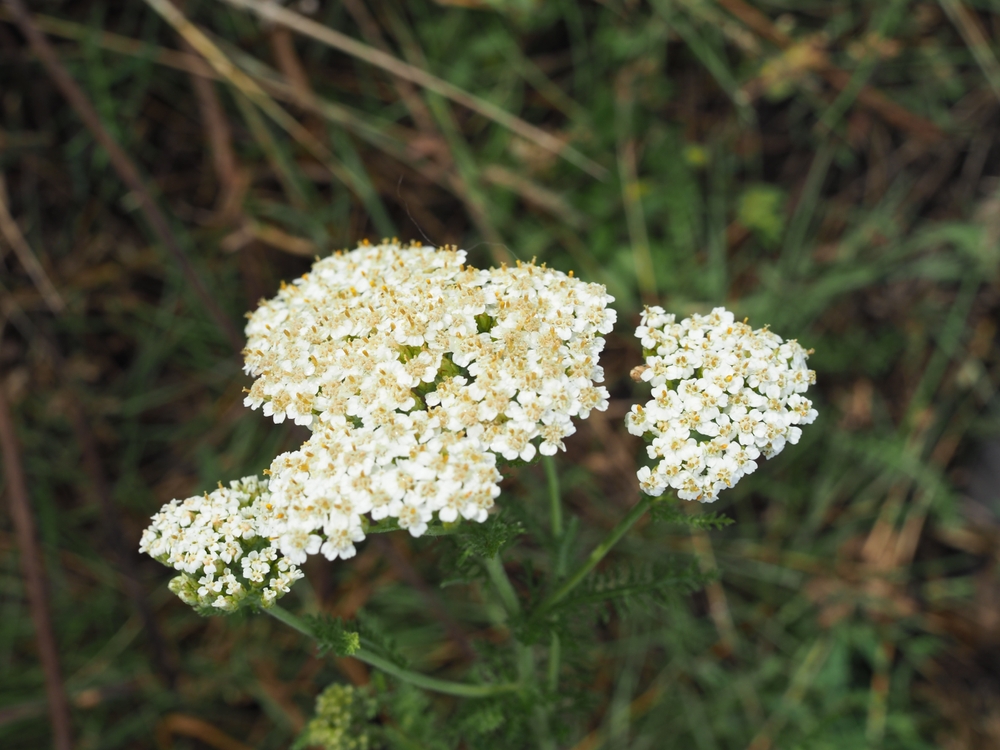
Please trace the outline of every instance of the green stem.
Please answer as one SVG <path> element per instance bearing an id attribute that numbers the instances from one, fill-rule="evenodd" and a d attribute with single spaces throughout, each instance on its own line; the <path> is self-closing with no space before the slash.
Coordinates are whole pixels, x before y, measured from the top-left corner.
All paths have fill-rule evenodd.
<path id="1" fill-rule="evenodd" d="M 522 686 L 516 683 L 484 684 L 470 684 L 437 679 L 402 668 L 390 661 L 362 647 L 351 656 L 403 681 L 424 689 L 460 697 L 481 698 L 520 690 Z M 277 605 L 273 605 L 263 611 L 301 633 L 315 640 L 316 636 L 310 627 L 303 620 Z"/>
<path id="2" fill-rule="evenodd" d="M 614 527 L 603 541 L 593 550 L 584 563 L 551 594 L 542 601 L 531 615 L 532 620 L 538 620 L 547 614 L 574 589 L 601 560 L 606 556 L 620 539 L 645 513 L 652 503 L 653 498 L 644 495 L 630 511 L 627 516 Z"/>
<path id="3" fill-rule="evenodd" d="M 272 605 L 272 606 L 263 610 L 263 611 L 292 628 L 312 639 L 316 640 L 315 634 L 309 626 L 301 619 L 278 605 Z"/>
<path id="4" fill-rule="evenodd" d="M 558 689 L 559 673 L 561 654 L 561 642 L 558 633 L 552 631 L 550 638 L 550 643 L 547 676 L 547 688 L 550 693 L 555 694 Z"/>
<path id="5" fill-rule="evenodd" d="M 545 456 L 543 462 L 547 478 L 550 503 L 551 533 L 556 542 L 560 539 L 563 533 L 563 520 L 560 487 L 556 463 L 553 457 Z"/>
<path id="6" fill-rule="evenodd" d="M 456 696 L 473 698 L 493 696 L 504 693 L 515 692 L 521 689 L 521 685 L 516 683 L 484 684 L 479 685 L 449 681 L 426 676 L 400 667 L 388 660 L 362 648 L 351 656 L 403 681 L 428 690 Z"/>
<path id="7" fill-rule="evenodd" d="M 521 614 L 522 609 L 515 590 L 503 565 L 501 558 L 497 556 L 490 558 L 482 558 L 482 563 L 507 614 L 508 622 Z M 533 647 L 520 642 L 515 635 L 512 639 L 512 646 L 518 670 L 519 684 L 528 689 L 536 684 L 535 654 Z M 543 750 L 554 748 L 549 737 L 548 718 L 542 704 L 536 702 L 532 710 L 532 722 L 539 746 Z"/>
<path id="8" fill-rule="evenodd" d="M 550 523 L 554 546 L 553 580 L 558 581 L 565 573 L 566 556 L 563 541 L 564 531 L 560 484 L 555 457 L 545 457 L 544 463 L 548 486 L 550 506 Z M 561 657 L 561 642 L 558 634 L 554 631 L 550 635 L 546 680 L 547 691 L 554 695 L 557 691 Z"/>
<path id="9" fill-rule="evenodd" d="M 491 558 L 482 557 L 482 563 L 509 616 L 513 617 L 521 613 L 520 602 L 499 556 Z"/>

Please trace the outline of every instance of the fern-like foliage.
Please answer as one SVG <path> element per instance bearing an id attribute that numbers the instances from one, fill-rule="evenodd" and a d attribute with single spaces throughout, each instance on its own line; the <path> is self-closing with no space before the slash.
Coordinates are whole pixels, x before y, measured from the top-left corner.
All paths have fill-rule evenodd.
<path id="1" fill-rule="evenodd" d="M 381 623 L 372 615 L 360 613 L 353 622 L 347 623 L 340 618 L 335 618 L 325 614 L 305 616 L 305 620 L 315 635 L 318 648 L 321 654 L 331 653 L 340 657 L 353 655 L 362 647 L 391 661 L 401 667 L 407 667 L 407 660 L 398 650 L 395 642 L 385 631 Z"/>
<path id="2" fill-rule="evenodd" d="M 387 631 L 384 625 L 372 612 L 362 611 L 356 617 L 355 624 L 361 640 L 361 644 L 366 650 L 379 655 L 391 661 L 400 667 L 405 668 L 409 667 L 409 661 L 399 650 L 396 642 Z"/>
<path id="3" fill-rule="evenodd" d="M 734 523 L 734 519 L 717 512 L 707 512 L 689 513 L 680 505 L 680 501 L 673 498 L 664 498 L 653 503 L 650 510 L 651 517 L 655 522 L 680 525 L 697 530 L 710 530 L 722 528 Z"/>
<path id="4" fill-rule="evenodd" d="M 509 518 L 502 513 L 484 523 L 480 524 L 466 524 L 462 532 L 456 538 L 463 550 L 462 558 L 467 559 L 475 557 L 493 558 L 510 546 L 519 535 L 523 533 L 524 529 L 520 522 Z"/>
<path id="5" fill-rule="evenodd" d="M 593 574 L 581 584 L 574 593 L 559 604 L 558 610 L 564 613 L 577 609 L 609 605 L 621 614 L 638 607 L 668 606 L 672 595 L 701 589 L 714 576 L 702 572 L 695 562 L 672 562 L 638 567 L 627 565 L 614 566 Z"/>
<path id="6" fill-rule="evenodd" d="M 434 709 L 434 702 L 427 693 L 405 684 L 400 684 L 391 691 L 380 696 L 384 713 L 391 721 L 383 725 L 383 734 L 390 748 L 402 750 L 463 750 L 468 747 L 477 750 L 503 750 L 536 746 L 529 720 L 533 705 L 527 697 L 516 694 L 461 701 L 452 708 L 446 721 L 442 721 Z"/>
<path id="7" fill-rule="evenodd" d="M 339 657 L 349 656 L 357 652 L 361 646 L 360 634 L 346 625 L 341 618 L 333 618 L 327 615 L 313 615 L 305 618 L 316 638 L 317 646 L 321 654 L 332 653 Z"/>
<path id="8" fill-rule="evenodd" d="M 502 511 L 482 524 L 462 524 L 459 532 L 445 539 L 450 539 L 453 544 L 451 550 L 446 552 L 442 568 L 458 573 L 442 583 L 442 587 L 459 583 L 466 583 L 484 576 L 479 560 L 493 558 L 512 545 L 518 536 L 525 532 L 523 525 Z"/>

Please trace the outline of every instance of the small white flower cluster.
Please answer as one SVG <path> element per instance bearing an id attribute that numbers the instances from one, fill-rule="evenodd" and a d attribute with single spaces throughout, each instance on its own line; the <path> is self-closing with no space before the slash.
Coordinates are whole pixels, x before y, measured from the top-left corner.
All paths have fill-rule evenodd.
<path id="1" fill-rule="evenodd" d="M 256 378 L 244 403 L 279 422 L 287 418 L 310 428 L 314 435 L 299 449 L 277 457 L 269 470 L 273 509 L 262 522 L 285 556 L 297 563 L 318 551 L 330 559 L 351 557 L 370 520 L 390 518 L 419 537 L 435 515 L 446 524 L 461 518 L 483 522 L 499 491 L 498 458 L 529 461 L 538 453 L 552 456 L 575 430 L 571 420 L 608 407 L 608 396 L 598 358 L 616 318 L 603 287 L 533 263 L 482 271 L 465 265 L 464 251 L 385 243 L 319 259 L 310 271 L 257 309 L 247 323 L 246 371 Z"/>
<path id="2" fill-rule="evenodd" d="M 732 313 L 720 307 L 705 316 L 693 315 L 678 322 L 660 307 L 647 307 L 635 334 L 641 341 L 647 361 L 640 378 L 652 385 L 652 398 L 645 406 L 634 405 L 625 420 L 631 434 L 653 436 L 647 454 L 658 463 L 638 470 L 641 489 L 649 495 L 660 496 L 668 487 L 677 491 L 679 498 L 709 502 L 757 468 L 757 458 L 778 455 L 787 443 L 798 443 L 802 425 L 812 423 L 818 415 L 810 400 L 802 395 L 815 380 L 815 372 L 806 368 L 808 353 L 794 340 L 786 341 L 765 328 L 754 330 L 744 322 L 736 322 Z"/>
<path id="3" fill-rule="evenodd" d="M 191 606 L 204 610 L 234 611 L 242 606 L 270 606 L 288 590 L 303 574 L 260 530 L 260 519 L 265 518 L 270 500 L 267 483 L 255 477 L 246 477 L 205 495 L 169 502 L 152 518 L 152 522 L 142 535 L 139 550 L 182 573 L 170 582 L 170 590 Z"/>

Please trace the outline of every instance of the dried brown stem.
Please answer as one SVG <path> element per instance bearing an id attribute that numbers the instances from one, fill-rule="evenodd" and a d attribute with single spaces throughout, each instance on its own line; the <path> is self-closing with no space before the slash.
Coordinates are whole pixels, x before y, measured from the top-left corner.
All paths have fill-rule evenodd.
<path id="1" fill-rule="evenodd" d="M 30 613 L 35 629 L 38 648 L 44 675 L 55 750 L 70 750 L 73 746 L 69 703 L 63 682 L 48 600 L 48 588 L 28 492 L 19 443 L 4 389 L 0 386 L 0 450 L 3 454 L 5 480 L 11 515 L 18 543 Z"/>
<path id="2" fill-rule="evenodd" d="M 165 748 L 174 746 L 174 735 L 193 738 L 216 750 L 251 750 L 250 746 L 232 737 L 205 720 L 185 714 L 177 713 L 170 713 L 161 719 L 156 728 L 156 738 L 159 746 Z"/>
<path id="3" fill-rule="evenodd" d="M 138 199 L 140 207 L 153 232 L 174 258 L 185 278 L 235 350 L 240 351 L 243 346 L 243 337 L 233 321 L 227 316 L 206 287 L 173 234 L 166 216 L 154 200 L 134 163 L 105 127 L 93 105 L 59 60 L 56 53 L 46 38 L 39 30 L 21 0 L 3 0 L 15 21 L 53 81 L 84 123 L 95 139 L 108 153 L 111 163 L 120 178 Z"/>
<path id="4" fill-rule="evenodd" d="M 308 101 L 313 101 L 317 98 L 311 86 L 308 76 L 296 50 L 294 42 L 295 38 L 287 28 L 276 26 L 267 34 L 277 68 L 300 97 Z M 310 131 L 316 138 L 321 140 L 326 138 L 325 127 L 321 119 L 314 113 L 304 119 L 306 129 Z"/>
<path id="5" fill-rule="evenodd" d="M 241 168 L 232 145 L 231 130 L 222 105 L 213 81 L 193 72 L 190 76 L 193 91 L 198 102 L 199 110 L 206 135 L 219 188 L 216 209 L 217 213 L 215 220 L 220 224 L 225 225 L 237 220 L 240 214 L 243 195 L 248 184 L 248 177 Z M 185 40 L 184 45 L 189 52 L 197 54 Z"/>

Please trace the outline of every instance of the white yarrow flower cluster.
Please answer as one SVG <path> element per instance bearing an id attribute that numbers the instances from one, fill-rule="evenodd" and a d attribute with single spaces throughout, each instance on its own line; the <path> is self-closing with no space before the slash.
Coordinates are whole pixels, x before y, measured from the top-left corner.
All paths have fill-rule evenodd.
<path id="1" fill-rule="evenodd" d="M 186 603 L 198 609 L 230 611 L 249 605 L 268 607 L 288 591 L 292 583 L 302 577 L 302 572 L 261 532 L 260 521 L 267 514 L 270 501 L 267 482 L 254 477 L 246 477 L 205 495 L 169 502 L 152 518 L 152 522 L 142 535 L 139 549 L 182 574 L 170 581 L 170 589 Z"/>
<path id="2" fill-rule="evenodd" d="M 694 315 L 679 321 L 659 307 L 647 307 L 636 331 L 646 355 L 646 366 L 641 369 L 641 379 L 652 384 L 652 398 L 643 406 L 635 404 L 625 420 L 631 434 L 652 436 L 647 452 L 656 463 L 637 472 L 643 492 L 657 497 L 671 487 L 683 499 L 713 502 L 721 491 L 735 485 L 740 478 L 756 470 L 758 457 L 772 458 L 788 443 L 798 443 L 802 425 L 812 423 L 818 415 L 810 400 L 802 395 L 815 380 L 815 372 L 807 368 L 808 353 L 794 340 L 786 341 L 767 329 L 754 330 L 744 322 L 735 321 L 732 313 L 720 307 L 705 316 Z"/>
<path id="3" fill-rule="evenodd" d="M 252 314 L 247 326 L 246 371 L 256 378 L 245 403 L 280 422 L 288 418 L 311 429 L 312 437 L 298 449 L 277 457 L 269 470 L 273 509 L 261 523 L 285 556 L 297 563 L 318 552 L 331 559 L 352 557 L 370 522 L 387 519 L 419 537 L 432 521 L 485 520 L 499 490 L 498 459 L 530 461 L 536 454 L 553 455 L 576 429 L 571 420 L 608 407 L 608 396 L 598 358 L 616 318 L 603 287 L 533 263 L 487 270 L 466 267 L 464 251 L 385 243 L 327 257 Z"/>

